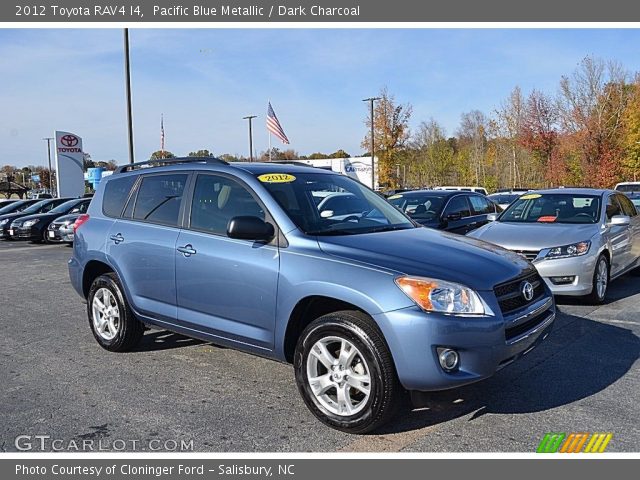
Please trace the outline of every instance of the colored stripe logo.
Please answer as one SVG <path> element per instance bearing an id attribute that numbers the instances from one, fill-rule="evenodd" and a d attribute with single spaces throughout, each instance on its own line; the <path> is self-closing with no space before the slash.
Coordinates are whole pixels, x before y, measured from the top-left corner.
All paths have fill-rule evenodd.
<path id="1" fill-rule="evenodd" d="M 603 453 L 613 437 L 613 433 L 587 433 L 583 432 L 581 433 L 549 433 L 545 434 L 535 453 Z"/>

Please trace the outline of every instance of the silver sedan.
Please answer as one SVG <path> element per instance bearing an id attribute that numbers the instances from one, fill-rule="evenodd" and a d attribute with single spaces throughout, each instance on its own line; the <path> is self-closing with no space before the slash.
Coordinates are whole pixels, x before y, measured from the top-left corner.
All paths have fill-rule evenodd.
<path id="1" fill-rule="evenodd" d="M 580 188 L 544 190 L 526 193 L 513 203 L 494 221 L 470 233 L 470 236 L 498 245 L 521 254 L 533 263 L 554 294 L 560 295 L 587 296 L 591 303 L 604 303 L 609 282 L 640 265 L 640 215 L 631 201 L 625 196 L 616 191 Z"/>

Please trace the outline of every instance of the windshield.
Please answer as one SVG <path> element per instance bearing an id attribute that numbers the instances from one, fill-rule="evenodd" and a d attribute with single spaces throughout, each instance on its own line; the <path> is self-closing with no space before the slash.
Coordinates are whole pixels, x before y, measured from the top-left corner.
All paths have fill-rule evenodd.
<path id="1" fill-rule="evenodd" d="M 30 203 L 27 201 L 17 201 L 12 203 L 1 208 L 0 209 L 0 215 L 19 211 L 27 205 Z"/>
<path id="2" fill-rule="evenodd" d="M 79 203 L 82 203 L 77 200 L 71 200 L 66 202 L 65 202 L 52 209 L 49 213 L 58 214 L 62 214 L 66 213 L 74 207 L 81 204 Z"/>
<path id="3" fill-rule="evenodd" d="M 555 193 L 551 194 L 542 194 L 534 193 L 523 195 L 508 207 L 499 218 L 498 221 L 503 222 L 534 223 L 579 224 L 590 224 L 597 223 L 600 217 L 600 197 L 591 195 Z"/>
<path id="4" fill-rule="evenodd" d="M 35 203 L 21 212 L 22 213 L 28 214 L 37 213 L 40 209 L 41 208 L 50 202 L 52 200 L 48 199 L 50 200 L 43 200 Z"/>
<path id="5" fill-rule="evenodd" d="M 296 173 L 295 175 L 273 174 L 258 175 L 259 179 L 277 202 L 283 208 L 294 223 L 307 235 L 339 235 L 360 234 L 399 229 L 415 228 L 413 223 L 384 199 L 363 185 L 345 176 L 325 173 Z"/>
<path id="6" fill-rule="evenodd" d="M 514 194 L 494 194 L 487 197 L 489 198 L 496 203 L 501 204 L 509 204 L 518 198 L 519 198 L 520 195 Z"/>
<path id="7" fill-rule="evenodd" d="M 631 200 L 634 205 L 637 209 L 640 208 L 640 197 L 635 197 L 637 198 L 631 198 Z"/>
<path id="8" fill-rule="evenodd" d="M 634 184 L 630 184 L 618 185 L 616 188 L 617 191 L 624 192 L 640 192 L 640 183 L 632 183 Z"/>
<path id="9" fill-rule="evenodd" d="M 397 195 L 393 196 L 388 199 L 390 203 L 416 221 L 421 222 L 436 221 L 439 217 L 446 199 L 446 195 L 430 194 L 412 194 L 410 195 Z"/>

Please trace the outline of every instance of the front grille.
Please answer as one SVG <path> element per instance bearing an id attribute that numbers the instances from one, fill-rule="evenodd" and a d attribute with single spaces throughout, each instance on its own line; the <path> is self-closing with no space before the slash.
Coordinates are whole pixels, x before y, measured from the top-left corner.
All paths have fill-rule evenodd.
<path id="1" fill-rule="evenodd" d="M 505 336 L 507 342 L 533 329 L 542 323 L 552 314 L 552 310 L 548 309 L 527 321 L 512 327 L 507 327 L 505 330 Z"/>
<path id="2" fill-rule="evenodd" d="M 530 274 L 496 286 L 493 288 L 503 315 L 506 315 L 530 304 L 540 299 L 544 294 L 544 284 L 542 279 L 537 272 Z M 521 286 L 524 281 L 529 281 L 532 285 L 534 289 L 534 293 L 533 297 L 530 301 L 526 301 L 521 291 Z"/>
<path id="3" fill-rule="evenodd" d="M 538 250 L 511 250 L 515 253 L 516 253 L 530 261 L 532 261 L 536 259 L 540 251 Z"/>

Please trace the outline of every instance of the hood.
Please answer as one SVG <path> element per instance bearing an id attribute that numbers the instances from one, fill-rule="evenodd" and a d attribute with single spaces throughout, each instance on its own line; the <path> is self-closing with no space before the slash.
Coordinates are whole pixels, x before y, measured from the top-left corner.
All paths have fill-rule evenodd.
<path id="1" fill-rule="evenodd" d="M 20 218 L 20 222 L 23 223 L 27 221 L 28 220 L 34 219 L 47 220 L 50 218 L 56 218 L 56 214 L 44 213 L 39 213 L 41 214 L 37 214 L 25 215 L 21 217 Z"/>
<path id="2" fill-rule="evenodd" d="M 62 223 L 66 221 L 73 222 L 81 215 L 79 214 L 69 214 L 65 215 L 59 216 L 55 218 L 54 223 Z"/>
<path id="3" fill-rule="evenodd" d="M 492 290 L 495 285 L 534 271 L 534 267 L 527 261 L 518 255 L 490 244 L 461 236 L 427 228 L 411 229 L 356 235 L 318 237 L 319 246 L 326 253 L 340 258 L 350 259 L 388 269 L 404 274 L 428 277 L 460 283 L 477 290 Z"/>
<path id="4" fill-rule="evenodd" d="M 600 228 L 599 224 L 567 224 L 513 223 L 494 221 L 470 233 L 469 236 L 514 250 L 540 250 L 588 240 L 598 233 Z"/>
<path id="5" fill-rule="evenodd" d="M 23 217 L 28 216 L 28 214 L 18 213 L 9 213 L 11 214 L 7 214 L 0 216 L 0 220 L 4 220 L 6 219 L 8 220 L 7 225 L 13 221 L 19 218 Z"/>

